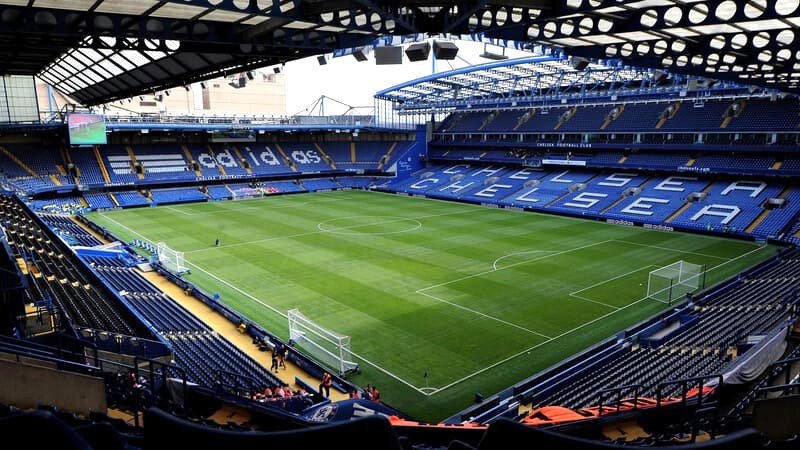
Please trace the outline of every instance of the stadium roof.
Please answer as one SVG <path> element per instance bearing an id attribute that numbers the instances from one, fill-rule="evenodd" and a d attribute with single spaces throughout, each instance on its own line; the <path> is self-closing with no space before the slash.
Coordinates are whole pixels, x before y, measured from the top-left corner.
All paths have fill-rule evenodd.
<path id="1" fill-rule="evenodd" d="M 3 60 L 2 74 L 35 74 L 78 101 L 92 105 L 282 63 L 307 56 L 374 44 L 382 36 L 446 35 L 451 36 L 485 36 L 519 45 L 538 44 L 560 49 L 566 54 L 597 60 L 616 59 L 627 65 L 729 80 L 798 94 L 800 74 L 800 0 L 469 0 L 463 1 L 401 0 L 0 0 L 0 56 Z"/>
<path id="2" fill-rule="evenodd" d="M 622 66 L 614 67 L 587 62 L 585 67 L 579 68 L 573 65 L 574 60 L 551 56 L 533 56 L 489 63 L 431 75 L 377 92 L 375 98 L 397 102 L 397 109 L 421 109 L 444 104 L 473 105 L 483 99 L 490 100 L 494 103 L 506 99 L 510 101 L 521 98 L 545 97 L 551 93 L 582 92 L 590 91 L 598 86 L 654 84 L 653 76 L 645 70 Z"/>

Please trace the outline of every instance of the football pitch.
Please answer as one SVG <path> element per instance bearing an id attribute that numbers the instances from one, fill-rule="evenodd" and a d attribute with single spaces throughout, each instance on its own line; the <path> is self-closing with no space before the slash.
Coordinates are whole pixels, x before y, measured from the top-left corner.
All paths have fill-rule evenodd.
<path id="1" fill-rule="evenodd" d="M 706 287 L 775 254 L 775 248 L 747 241 L 631 227 L 588 220 L 358 190 L 265 197 L 251 200 L 195 203 L 90 213 L 89 218 L 126 240 L 143 239 L 154 245 L 161 241 L 184 254 L 190 273 L 184 277 L 283 339 L 288 339 L 287 311 L 294 308 L 326 328 L 351 337 L 351 349 L 362 372 L 347 376 L 358 385 L 376 384 L 385 402 L 420 420 L 438 422 L 473 404 L 476 391 L 488 397 L 626 328 L 669 308 L 667 304 L 646 298 L 648 272 L 681 260 L 707 267 Z"/>

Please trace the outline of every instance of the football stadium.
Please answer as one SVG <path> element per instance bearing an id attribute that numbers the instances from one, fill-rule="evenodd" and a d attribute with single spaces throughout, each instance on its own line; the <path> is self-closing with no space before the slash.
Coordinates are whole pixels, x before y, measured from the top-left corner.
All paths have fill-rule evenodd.
<path id="1" fill-rule="evenodd" d="M 0 427 L 8 440 L 37 448 L 142 450 L 344 446 L 367 449 L 486 450 L 517 448 L 796 448 L 800 433 L 800 87 L 800 2 L 793 0 L 655 1 L 593 0 L 351 2 L 231 0 L 0 1 L 0 50 L 4 55 L 0 109 L 0 313 Z M 396 75 L 413 66 L 426 72 L 366 93 L 374 104 L 364 109 L 325 96 L 298 114 L 291 111 L 291 92 L 301 73 L 323 80 L 338 66 L 352 74 L 369 66 Z M 352 91 L 366 90 L 353 78 L 332 80 Z"/>

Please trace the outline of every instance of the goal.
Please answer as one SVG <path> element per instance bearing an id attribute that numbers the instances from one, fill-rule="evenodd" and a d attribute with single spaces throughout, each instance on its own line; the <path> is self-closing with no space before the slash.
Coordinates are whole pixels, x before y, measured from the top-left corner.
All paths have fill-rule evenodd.
<path id="1" fill-rule="evenodd" d="M 350 350 L 350 337 L 328 330 L 313 322 L 296 309 L 292 309 L 287 312 L 290 339 L 307 351 L 321 362 L 337 370 L 342 377 L 349 372 L 358 372 L 358 364 L 352 361 L 352 356 Z"/>
<path id="2" fill-rule="evenodd" d="M 264 195 L 263 191 L 260 189 L 248 187 L 244 187 L 232 190 L 233 197 L 231 198 L 234 200 L 242 200 L 258 198 L 262 198 Z"/>
<path id="3" fill-rule="evenodd" d="M 686 262 L 681 260 L 666 266 L 649 272 L 647 296 L 655 300 L 670 304 L 674 300 L 679 298 L 704 286 L 705 282 L 705 266 Z"/>
<path id="4" fill-rule="evenodd" d="M 157 257 L 160 264 L 166 268 L 166 269 L 179 275 L 190 271 L 188 269 L 185 265 L 184 254 L 185 253 L 174 250 L 167 246 L 167 244 L 163 242 L 159 242 L 157 245 Z"/>

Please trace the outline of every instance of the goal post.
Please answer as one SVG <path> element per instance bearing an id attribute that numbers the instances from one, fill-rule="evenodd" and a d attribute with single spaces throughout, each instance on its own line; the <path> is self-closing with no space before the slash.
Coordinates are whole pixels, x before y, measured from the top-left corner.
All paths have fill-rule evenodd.
<path id="1" fill-rule="evenodd" d="M 185 265 L 184 253 L 171 249 L 165 242 L 158 242 L 156 246 L 158 262 L 167 269 L 179 275 L 190 271 L 188 269 Z"/>
<path id="2" fill-rule="evenodd" d="M 349 372 L 358 372 L 358 364 L 353 361 L 350 349 L 350 337 L 329 330 L 315 323 L 301 313 L 295 308 L 287 312 L 288 324 L 290 339 L 324 364 L 336 369 L 341 377 Z"/>
<path id="3" fill-rule="evenodd" d="M 681 260 L 676 262 L 649 272 L 648 279 L 647 297 L 670 305 L 674 299 L 675 300 L 684 296 L 689 293 L 705 286 L 705 275 L 706 269 L 704 265 L 694 264 Z"/>
<path id="4" fill-rule="evenodd" d="M 232 198 L 234 201 L 239 200 L 262 198 L 264 196 L 264 192 L 261 189 L 248 187 L 243 187 L 232 190 Z"/>

